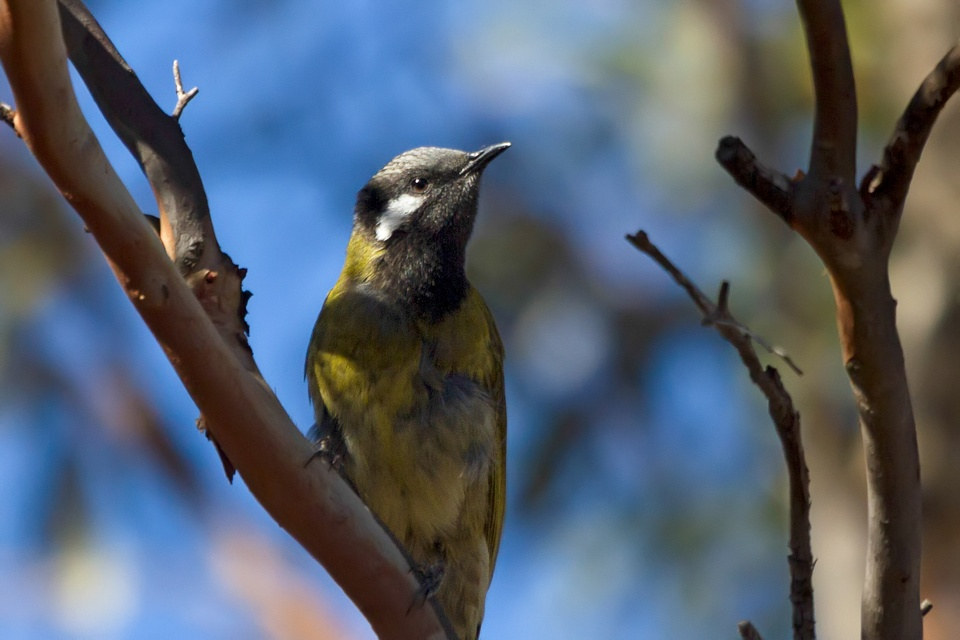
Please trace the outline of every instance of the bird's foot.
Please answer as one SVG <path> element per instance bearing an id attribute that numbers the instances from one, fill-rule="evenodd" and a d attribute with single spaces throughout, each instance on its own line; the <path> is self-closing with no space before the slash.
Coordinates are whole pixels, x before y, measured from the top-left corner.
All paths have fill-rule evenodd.
<path id="1" fill-rule="evenodd" d="M 419 565 L 412 568 L 412 571 L 419 582 L 420 586 L 408 610 L 408 613 L 415 608 L 423 605 L 426 601 L 437 593 L 442 582 L 444 574 L 444 565 L 442 561 L 437 562 L 425 565 Z"/>
<path id="2" fill-rule="evenodd" d="M 338 472 L 342 472 L 344 461 L 344 452 L 342 447 L 337 446 L 332 437 L 328 436 L 324 436 L 315 443 L 315 450 L 311 456 L 304 462 L 304 467 L 308 466 L 313 460 L 318 458 L 324 460 L 334 470 Z"/>

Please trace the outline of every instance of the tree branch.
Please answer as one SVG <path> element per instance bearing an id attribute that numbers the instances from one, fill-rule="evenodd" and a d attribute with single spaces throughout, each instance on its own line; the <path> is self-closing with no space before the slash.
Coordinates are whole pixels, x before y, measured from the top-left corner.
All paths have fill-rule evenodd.
<path id="1" fill-rule="evenodd" d="M 806 239 L 826 265 L 834 293 L 843 358 L 857 403 L 867 469 L 868 511 L 867 569 L 862 602 L 862 637 L 866 640 L 920 639 L 922 635 L 919 597 L 921 493 L 916 431 L 889 281 L 888 261 L 911 174 L 936 112 L 956 86 L 956 53 L 949 53 L 915 108 L 909 108 L 903 122 L 910 144 L 901 147 L 895 139 L 885 160 L 892 163 L 893 178 L 882 177 L 883 168 L 871 171 L 859 192 L 854 184 L 857 126 L 855 87 L 840 0 L 797 0 L 809 50 L 816 100 L 809 172 L 794 183 L 791 213 L 792 227 Z M 877 191 L 889 179 L 890 189 Z"/>
<path id="2" fill-rule="evenodd" d="M 876 206 L 895 205 L 889 213 L 899 218 L 915 168 L 921 156 L 925 143 L 936 120 L 944 105 L 960 86 L 960 44 L 952 47 L 920 85 L 896 125 L 879 164 L 874 166 L 861 183 L 860 192 L 865 202 L 876 202 Z"/>
<path id="3" fill-rule="evenodd" d="M 314 449 L 293 424 L 264 381 L 247 371 L 224 341 L 166 255 L 160 243 L 110 165 L 78 108 L 67 72 L 66 56 L 56 4 L 53 0 L 5 0 L 0 3 L 0 57 L 16 99 L 15 128 L 66 199 L 76 209 L 105 254 L 122 287 L 167 354 L 183 383 L 206 417 L 212 432 L 239 470 L 249 488 L 274 519 L 318 559 L 355 602 L 382 638 L 439 638 L 446 637 L 433 607 L 409 607 L 420 589 L 402 553 L 340 476 L 323 464 L 306 465 Z"/>
<path id="4" fill-rule="evenodd" d="M 891 296 L 885 260 L 882 265 L 865 269 L 861 277 L 832 274 L 843 357 L 857 403 L 866 461 L 868 509 L 867 568 L 862 599 L 862 637 L 867 640 L 920 639 L 922 635 L 919 595 L 921 540 L 921 493 L 919 460 L 914 419 L 901 345 L 896 327 L 895 312 L 896 302 Z"/>
<path id="5" fill-rule="evenodd" d="M 183 275 L 191 274 L 201 262 L 218 263 L 214 255 L 204 260 L 204 251 L 218 252 L 205 192 L 200 175 L 176 119 L 166 113 L 157 105 L 92 15 L 80 0 L 59 0 L 63 37 L 70 57 L 108 123 L 140 165 L 153 189 L 161 220 L 161 239 Z"/>
<path id="6" fill-rule="evenodd" d="M 705 324 L 712 324 L 726 341 L 736 349 L 752 380 L 767 398 L 769 411 L 783 450 L 788 474 L 790 513 L 789 567 L 791 575 L 790 598 L 793 608 L 794 640 L 811 640 L 815 637 L 814 626 L 814 604 L 812 582 L 814 563 L 811 549 L 809 476 L 802 444 L 800 428 L 800 417 L 775 368 L 762 366 L 753 347 L 750 333 L 730 314 L 727 303 L 730 284 L 723 282 L 717 305 L 704 295 L 650 240 L 645 232 L 639 230 L 636 234 L 626 236 L 629 242 L 653 259 L 685 290 L 703 315 Z M 748 621 L 739 625 L 742 638 L 760 638 L 758 633 Z"/>
<path id="7" fill-rule="evenodd" d="M 787 224 L 792 226 L 793 206 L 792 198 L 793 184 L 788 177 L 761 164 L 753 153 L 737 136 L 726 136 L 720 140 L 715 155 L 716 160 L 734 178 L 735 182 L 781 218 Z"/>
<path id="8" fill-rule="evenodd" d="M 159 209 L 160 236 L 169 255 L 217 328 L 222 338 L 245 368 L 260 376 L 247 341 L 246 304 L 249 294 L 241 289 L 246 271 L 237 267 L 220 248 L 216 238 L 201 177 L 178 123 L 179 112 L 174 116 L 167 115 L 155 102 L 97 22 L 80 0 L 59 0 L 63 37 L 70 57 L 109 124 L 139 164 L 150 184 Z M 175 80 L 180 111 L 196 92 L 183 93 L 176 65 Z M 234 471 L 232 463 L 214 439 L 228 478 L 232 480 Z M 202 418 L 197 422 L 203 428 L 206 421 Z"/>
<path id="9" fill-rule="evenodd" d="M 827 182 L 833 179 L 839 179 L 850 185 L 854 184 L 856 169 L 857 108 L 854 78 L 843 13 L 839 0 L 796 0 L 803 26 L 810 58 L 815 95 L 814 129 L 808 174 L 818 181 Z"/>
<path id="10" fill-rule="evenodd" d="M 865 640 L 921 639 L 922 635 L 919 595 L 921 532 L 921 486 L 915 423 L 889 281 L 888 262 L 910 176 L 898 188 L 899 201 L 862 197 L 851 182 L 857 134 L 855 90 L 841 6 L 838 1 L 797 0 L 805 28 L 817 97 L 810 172 L 798 185 L 795 205 L 796 227 L 825 262 L 834 292 L 843 358 L 857 404 L 867 471 L 868 509 L 867 565 L 861 607 L 861 634 Z"/>

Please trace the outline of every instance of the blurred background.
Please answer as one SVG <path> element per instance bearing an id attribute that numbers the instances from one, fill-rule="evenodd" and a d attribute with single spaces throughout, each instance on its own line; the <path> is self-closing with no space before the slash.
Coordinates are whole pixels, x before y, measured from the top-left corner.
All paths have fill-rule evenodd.
<path id="1" fill-rule="evenodd" d="M 302 429 L 312 422 L 301 365 L 312 324 L 341 267 L 355 193 L 378 168 L 404 149 L 427 144 L 468 149 L 507 139 L 515 145 L 487 171 L 468 270 L 497 316 L 508 354 L 509 502 L 503 545 L 487 606 L 485 638 L 735 638 L 737 621 L 750 618 L 767 638 L 788 637 L 789 623 L 785 481 L 779 445 L 762 401 L 730 347 L 700 325 L 696 310 L 664 273 L 623 239 L 640 227 L 708 293 L 729 278 L 733 312 L 757 332 L 787 350 L 805 373 L 799 378 L 775 360 L 801 412 L 812 480 L 816 610 L 821 638 L 858 638 L 865 510 L 862 464 L 854 409 L 839 357 L 829 285 L 822 267 L 804 243 L 733 184 L 712 158 L 719 137 L 738 134 L 768 163 L 789 174 L 805 166 L 811 123 L 807 59 L 793 2 L 767 0 L 359 2 L 177 0 L 149 3 L 90 0 L 94 13 L 160 105 L 175 106 L 171 61 L 179 58 L 186 87 L 201 87 L 180 121 L 205 181 L 220 242 L 249 273 L 251 342 L 261 370 Z M 0 145 L 0 638 L 371 638 L 370 628 L 319 566 L 260 509 L 240 480 L 228 486 L 213 449 L 194 427 L 197 410 L 111 275 L 95 244 L 11 131 L 2 129 Z M 956 97 L 939 119 L 918 170 L 893 258 L 893 283 L 920 431 L 925 500 L 923 596 L 933 600 L 926 638 L 949 638 L 960 625 L 960 430 L 960 279 L 960 179 L 960 108 Z M 876 161 L 898 115 L 921 80 L 960 34 L 960 8 L 954 0 L 845 1 L 861 105 L 860 173 Z M 83 104 L 108 153 L 145 212 L 156 212 L 147 184 L 77 83 Z M 13 101 L 0 77 L 0 101 Z"/>

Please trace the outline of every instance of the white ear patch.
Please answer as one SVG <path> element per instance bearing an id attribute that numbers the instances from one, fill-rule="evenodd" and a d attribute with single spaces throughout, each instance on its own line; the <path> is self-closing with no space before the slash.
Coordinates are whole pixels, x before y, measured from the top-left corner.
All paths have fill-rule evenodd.
<path id="1" fill-rule="evenodd" d="M 381 241 L 386 241 L 393 235 L 394 231 L 402 225 L 422 204 L 426 196 L 422 194 L 414 194 L 404 193 L 390 200 L 380 217 L 376 227 L 376 238 Z"/>

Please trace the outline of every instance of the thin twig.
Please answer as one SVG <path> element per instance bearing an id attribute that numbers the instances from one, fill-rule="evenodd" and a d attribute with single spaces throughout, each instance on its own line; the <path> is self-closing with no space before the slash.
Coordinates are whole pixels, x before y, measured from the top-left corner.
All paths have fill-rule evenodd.
<path id="1" fill-rule="evenodd" d="M 703 324 L 715 326 L 727 332 L 738 333 L 746 338 L 755 342 L 768 352 L 779 357 L 798 375 L 803 375 L 802 371 L 782 348 L 770 345 L 767 341 L 739 322 L 727 311 L 726 300 L 729 290 L 729 284 L 725 281 L 721 284 L 720 303 L 716 305 L 650 241 L 646 233 L 642 230 L 633 235 L 627 235 L 626 239 L 637 248 L 652 257 L 686 291 L 703 315 Z"/>
<path id="2" fill-rule="evenodd" d="M 173 73 L 177 98 L 177 103 L 171 115 L 175 119 L 179 120 L 183 110 L 192 99 L 198 94 L 199 90 L 196 86 L 184 93 L 178 59 L 173 62 Z"/>
<path id="3" fill-rule="evenodd" d="M 755 154 L 736 136 L 726 136 L 719 141 L 715 156 L 721 166 L 734 178 L 735 182 L 775 213 L 788 225 L 792 225 L 793 207 L 793 182 L 785 175 L 765 166 L 757 160 Z"/>
<path id="4" fill-rule="evenodd" d="M 784 349 L 770 344 L 761 336 L 754 333 L 748 328 L 743 325 L 736 324 L 732 324 L 728 321 L 720 319 L 709 319 L 704 318 L 704 324 L 708 324 L 723 325 L 742 332 L 744 335 L 769 353 L 778 357 L 795 373 L 802 376 L 803 372 Z"/>
<path id="5" fill-rule="evenodd" d="M 625 237 L 633 246 L 652 257 L 688 294 L 706 319 L 715 315 L 716 305 L 680 270 L 650 241 L 646 231 L 640 230 L 636 233 Z"/>
<path id="6" fill-rule="evenodd" d="M 713 325 L 725 340 L 736 349 L 752 380 L 767 398 L 769 411 L 783 450 L 788 474 L 790 514 L 789 567 L 791 575 L 790 598 L 793 608 L 794 640 L 811 640 L 815 637 L 812 577 L 814 562 L 811 549 L 809 476 L 801 439 L 800 416 L 776 369 L 772 367 L 763 368 L 754 349 L 750 332 L 734 319 L 728 310 L 729 284 L 724 281 L 716 305 L 652 243 L 644 231 L 626 237 L 634 246 L 654 259 L 688 294 L 704 316 L 706 323 Z M 749 623 L 740 623 L 741 637 L 748 638 L 760 637 Z M 757 635 L 743 635 L 749 631 Z"/>

